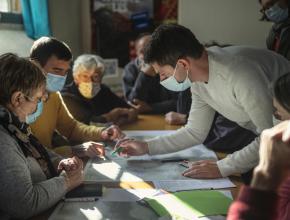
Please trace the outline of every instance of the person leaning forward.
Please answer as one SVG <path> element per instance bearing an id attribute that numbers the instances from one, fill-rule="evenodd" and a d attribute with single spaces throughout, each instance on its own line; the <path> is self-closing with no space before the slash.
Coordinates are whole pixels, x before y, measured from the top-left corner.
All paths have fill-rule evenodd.
<path id="1" fill-rule="evenodd" d="M 102 127 L 99 127 L 86 125 L 74 119 L 68 110 L 59 92 L 63 87 L 65 83 L 72 59 L 72 53 L 68 46 L 63 42 L 51 37 L 42 37 L 33 43 L 30 53 L 30 58 L 40 64 L 46 76 L 46 88 L 49 93 L 48 99 L 44 102 L 43 109 L 43 114 L 30 124 L 32 131 L 42 144 L 46 147 L 52 149 L 56 152 L 64 156 L 73 155 L 94 157 L 103 153 L 103 145 L 93 141 L 113 140 L 121 137 L 123 134 L 118 126 L 112 126 L 106 129 Z M 55 130 L 56 130 L 71 142 L 77 142 L 81 145 L 71 146 L 66 146 L 54 147 L 52 144 L 52 138 Z"/>
<path id="2" fill-rule="evenodd" d="M 168 89 L 176 91 L 183 91 L 191 86 L 192 100 L 191 110 L 186 126 L 180 129 L 173 134 L 148 140 L 148 142 L 127 140 L 119 143 L 123 149 L 120 155 L 141 155 L 147 153 L 151 155 L 178 151 L 202 143 L 209 132 L 215 112 L 219 112 L 223 116 L 243 127 L 254 132 L 259 135 L 263 130 L 273 126 L 272 114 L 273 110 L 272 97 L 269 89 L 276 79 L 290 71 L 290 64 L 284 57 L 271 51 L 245 46 L 232 46 L 224 48 L 216 47 L 205 49 L 190 30 L 180 25 L 161 25 L 154 32 L 150 41 L 145 49 L 145 62 L 151 64 L 160 75 L 161 84 Z M 228 176 L 235 173 L 244 173 L 256 166 L 258 162 L 259 136 L 256 139 L 242 149 L 231 154 L 219 161 L 200 161 L 192 164 L 190 168 L 184 171 L 182 175 L 193 178 L 216 178 Z"/>

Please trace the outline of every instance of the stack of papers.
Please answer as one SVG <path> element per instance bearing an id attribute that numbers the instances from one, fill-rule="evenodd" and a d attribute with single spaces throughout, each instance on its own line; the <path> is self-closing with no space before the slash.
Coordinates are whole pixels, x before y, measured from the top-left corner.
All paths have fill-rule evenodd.
<path id="1" fill-rule="evenodd" d="M 218 189 L 231 188 L 236 186 L 227 178 L 221 178 L 219 179 L 201 179 L 181 180 L 171 180 L 157 181 L 153 181 L 154 185 L 156 189 L 161 189 L 172 192 L 185 190 L 200 189 Z"/>
<path id="2" fill-rule="evenodd" d="M 174 153 L 161 155 L 151 156 L 147 155 L 139 157 L 131 157 L 128 159 L 116 156 L 112 157 L 110 154 L 110 149 L 106 149 L 107 159 L 102 161 L 98 159 L 92 159 L 87 162 L 85 169 L 85 180 L 88 181 L 107 182 L 118 181 L 130 181 L 134 182 L 138 181 L 181 180 L 191 180 L 183 176 L 182 177 L 182 172 L 186 169 L 178 164 L 178 162 L 162 162 L 165 160 L 171 159 L 173 158 L 177 160 L 189 159 L 191 161 L 206 159 L 216 159 L 216 155 L 213 151 L 209 150 L 203 145 L 199 145 L 185 150 Z"/>

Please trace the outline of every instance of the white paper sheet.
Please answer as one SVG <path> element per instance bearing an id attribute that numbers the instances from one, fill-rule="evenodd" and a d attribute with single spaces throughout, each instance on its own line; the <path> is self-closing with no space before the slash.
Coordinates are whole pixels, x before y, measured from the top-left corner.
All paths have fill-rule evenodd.
<path id="1" fill-rule="evenodd" d="M 128 189 L 110 188 L 106 188 L 104 192 L 102 198 L 101 196 L 100 201 L 113 202 L 113 201 L 122 202 L 135 202 L 140 200 L 146 197 L 149 198 L 153 197 L 154 196 L 164 194 L 164 192 L 158 189 Z"/>
<path id="2" fill-rule="evenodd" d="M 106 154 L 108 159 L 104 161 L 97 159 L 89 160 L 85 168 L 85 180 L 88 181 L 108 182 L 113 181 L 136 181 L 181 180 L 186 180 L 190 179 L 180 175 L 186 169 L 178 164 L 178 162 L 161 162 L 164 160 L 172 158 L 177 159 L 187 159 L 191 161 L 195 161 L 205 159 L 216 159 L 215 153 L 202 145 L 198 145 L 178 152 L 168 154 L 152 156 L 147 155 L 139 157 L 131 157 L 128 159 L 116 156 L 111 156 L 111 149 L 106 149 Z"/>
<path id="3" fill-rule="evenodd" d="M 124 130 L 123 132 L 127 135 L 125 136 L 134 137 L 143 137 L 147 136 L 152 137 L 162 136 L 174 133 L 175 132 L 177 131 L 175 130 Z"/>
<path id="4" fill-rule="evenodd" d="M 161 160 L 173 158 L 181 158 L 188 159 L 192 158 L 192 161 L 196 160 L 200 160 L 208 158 L 209 159 L 217 159 L 215 152 L 207 148 L 204 145 L 200 144 L 202 145 L 197 145 L 183 150 L 171 153 L 166 154 L 149 156 L 150 155 L 137 156 L 133 156 L 128 159 L 131 160 Z"/>
<path id="5" fill-rule="evenodd" d="M 124 219 L 129 220 L 149 220 L 147 219 L 153 220 L 157 220 L 158 217 L 154 211 L 147 207 L 139 204 L 135 202 L 104 202 L 100 200 L 94 202 L 62 202 L 57 206 L 52 214 L 49 218 L 49 220 L 105 220 L 103 219 L 110 220 L 120 220 Z"/>
<path id="6" fill-rule="evenodd" d="M 124 181 L 128 182 L 145 181 L 153 181 L 160 188 L 171 191 L 197 189 L 216 189 L 232 187 L 234 186 L 228 179 L 214 180 L 193 180 L 180 175 L 186 169 L 178 164 L 178 162 L 170 162 L 165 163 L 161 160 L 172 159 L 187 159 L 191 161 L 194 161 L 206 159 L 217 159 L 216 155 L 213 151 L 208 149 L 203 145 L 198 145 L 181 151 L 168 154 L 149 156 L 149 155 L 129 157 L 128 159 L 116 156 L 111 156 L 112 148 L 106 148 L 107 160 L 101 161 L 97 159 L 89 160 L 85 168 L 85 180 L 88 181 L 107 182 Z M 137 138 L 142 136 L 144 138 L 149 137 L 146 135 L 164 135 L 175 131 L 158 131 L 125 131 L 128 136 Z M 178 182 L 179 180 L 183 181 L 187 180 L 189 182 Z"/>
<path id="7" fill-rule="evenodd" d="M 153 181 L 155 188 L 160 189 L 161 189 L 172 192 L 185 190 L 202 189 L 216 189 L 231 188 L 236 186 L 227 178 L 222 178 L 220 179 L 208 179 L 202 180 L 198 179 L 186 180 L 175 180 L 157 181 Z"/>

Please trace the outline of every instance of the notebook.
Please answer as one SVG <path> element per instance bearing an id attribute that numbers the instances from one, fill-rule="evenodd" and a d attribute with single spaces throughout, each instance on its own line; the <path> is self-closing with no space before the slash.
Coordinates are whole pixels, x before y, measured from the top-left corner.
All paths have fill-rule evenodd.
<path id="1" fill-rule="evenodd" d="M 188 219 L 193 219 L 202 217 L 207 216 L 222 215 L 226 215 L 232 200 L 220 192 L 211 190 L 194 190 L 192 191 L 185 191 L 154 196 L 151 198 L 146 198 L 145 200 L 154 211 L 160 216 L 177 216 L 182 217 Z"/>
<path id="2" fill-rule="evenodd" d="M 66 194 L 64 200 L 67 201 L 94 201 L 98 200 L 98 198 L 102 196 L 103 192 L 103 188 L 101 184 L 91 183 L 84 183 L 72 190 Z"/>

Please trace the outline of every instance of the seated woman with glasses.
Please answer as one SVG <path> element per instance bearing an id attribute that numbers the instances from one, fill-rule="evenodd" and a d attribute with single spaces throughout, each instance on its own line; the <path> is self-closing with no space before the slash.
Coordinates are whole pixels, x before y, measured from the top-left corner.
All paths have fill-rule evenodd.
<path id="1" fill-rule="evenodd" d="M 49 208 L 57 203 L 67 192 L 81 184 L 83 177 L 82 169 L 83 167 L 82 161 L 76 157 L 64 159 L 57 155 L 47 151 L 38 141 L 31 132 L 28 124 L 34 122 L 41 113 L 44 99 L 46 94 L 45 89 L 45 77 L 37 65 L 28 60 L 19 57 L 13 54 L 8 53 L 0 56 L 0 178 L 1 182 L 0 187 L 0 219 L 21 218 L 27 218 L 37 214 Z"/>

